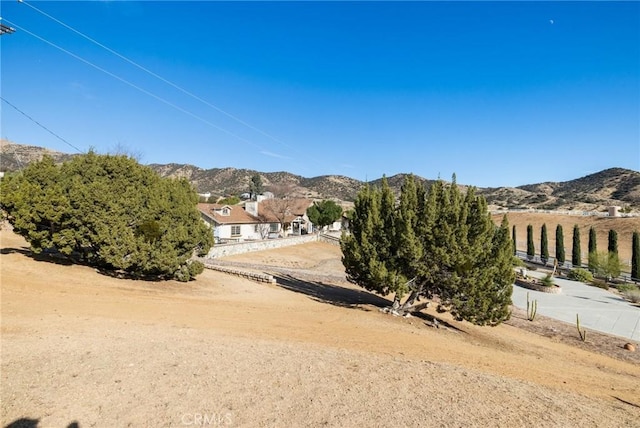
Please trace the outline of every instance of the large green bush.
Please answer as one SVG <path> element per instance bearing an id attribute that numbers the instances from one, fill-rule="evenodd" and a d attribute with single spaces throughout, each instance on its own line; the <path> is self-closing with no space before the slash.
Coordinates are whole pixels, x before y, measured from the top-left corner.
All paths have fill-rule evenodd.
<path id="1" fill-rule="evenodd" d="M 585 269 L 581 268 L 574 268 L 569 272 L 567 276 L 569 279 L 586 283 L 593 281 L 593 277 L 592 273 Z"/>
<path id="2" fill-rule="evenodd" d="M 195 252 L 206 253 L 212 244 L 212 235 L 202 221 L 196 208 L 198 197 L 187 180 L 163 179 L 150 169 L 125 156 L 99 155 L 91 152 L 77 157 L 61 165 L 56 165 L 50 157 L 31 164 L 21 173 L 2 180 L 0 187 L 0 206 L 17 233 L 25 237 L 35 254 L 45 251 L 56 252 L 73 261 L 85 263 L 106 271 L 120 272 L 135 277 L 188 280 L 198 271 L 197 267 L 190 267 L 190 259 Z"/>

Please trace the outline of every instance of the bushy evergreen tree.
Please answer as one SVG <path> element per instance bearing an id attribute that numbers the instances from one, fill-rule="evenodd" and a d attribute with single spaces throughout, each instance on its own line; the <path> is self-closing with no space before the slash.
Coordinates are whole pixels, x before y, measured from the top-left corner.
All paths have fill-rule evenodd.
<path id="1" fill-rule="evenodd" d="M 545 264 L 546 264 L 549 258 L 548 241 L 547 230 L 546 223 L 542 225 L 541 232 L 541 261 Z"/>
<path id="2" fill-rule="evenodd" d="M 332 224 L 341 218 L 342 212 L 342 207 L 332 200 L 325 200 L 316 202 L 307 209 L 306 213 L 313 225 L 319 229 Z"/>
<path id="3" fill-rule="evenodd" d="M 578 225 L 574 225 L 573 231 L 572 252 L 572 265 L 575 267 L 581 267 L 581 252 L 580 231 Z"/>
<path id="4" fill-rule="evenodd" d="M 419 297 L 439 298 L 441 308 L 450 310 L 457 319 L 464 319 L 474 323 L 494 325 L 508 319 L 514 273 L 512 267 L 512 246 L 506 217 L 498 229 L 492 222 L 484 198 L 476 195 L 473 187 L 463 196 L 454 180 L 450 186 L 438 181 L 431 186 L 428 192 L 409 175 L 403 185 L 397 206 L 385 180 L 379 190 L 367 186 L 360 191 L 356 199 L 350 234 L 342 235 L 343 262 L 349 280 L 369 290 L 382 294 L 395 293 L 392 310 L 402 313 L 415 309 L 414 303 Z"/>
<path id="5" fill-rule="evenodd" d="M 41 161 L 30 164 L 22 173 L 1 182 L 0 203 L 16 233 L 25 237 L 34 252 L 54 251 L 76 261 L 81 261 L 101 269 L 120 272 L 137 277 L 176 278 L 187 280 L 200 268 L 190 261 L 194 251 L 207 252 L 212 244 L 212 235 L 201 220 L 196 208 L 197 194 L 186 180 L 162 179 L 149 168 L 140 165 L 133 159 L 126 156 L 98 155 L 92 152 L 77 157 L 57 167 L 51 158 L 46 157 Z"/>
<path id="6" fill-rule="evenodd" d="M 597 244 L 597 237 L 595 229 L 591 226 L 589 230 L 588 251 L 588 266 L 589 270 L 594 271 L 598 263 Z"/>
<path id="7" fill-rule="evenodd" d="M 560 266 L 565 262 L 565 254 L 564 241 L 563 230 L 562 225 L 558 224 L 556 228 L 556 235 L 555 256 L 557 261 Z"/>
<path id="8" fill-rule="evenodd" d="M 535 254 L 535 248 L 533 234 L 533 226 L 528 224 L 527 229 L 527 257 L 530 261 L 534 258 Z"/>
<path id="9" fill-rule="evenodd" d="M 640 234 L 638 231 L 634 231 L 632 237 L 632 258 L 631 277 L 637 280 L 640 279 Z"/>

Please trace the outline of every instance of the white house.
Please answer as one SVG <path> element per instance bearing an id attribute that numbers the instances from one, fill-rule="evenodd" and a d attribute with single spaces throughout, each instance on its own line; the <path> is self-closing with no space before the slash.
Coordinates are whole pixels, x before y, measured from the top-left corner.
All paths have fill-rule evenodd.
<path id="1" fill-rule="evenodd" d="M 298 235 L 313 232 L 313 225 L 307 217 L 306 210 L 313 202 L 309 199 L 265 199 L 257 201 L 247 201 L 240 205 L 227 205 L 203 203 L 198 204 L 198 209 L 204 222 L 212 228 L 216 242 L 237 242 L 281 237 L 285 234 L 281 227 L 284 223 L 287 234 Z"/>
<path id="2" fill-rule="evenodd" d="M 245 211 L 243 207 L 238 205 L 226 205 L 202 203 L 197 205 L 203 220 L 212 228 L 216 242 L 236 242 L 248 240 L 257 240 L 267 238 L 264 229 L 270 225 L 265 225 L 261 220 Z"/>

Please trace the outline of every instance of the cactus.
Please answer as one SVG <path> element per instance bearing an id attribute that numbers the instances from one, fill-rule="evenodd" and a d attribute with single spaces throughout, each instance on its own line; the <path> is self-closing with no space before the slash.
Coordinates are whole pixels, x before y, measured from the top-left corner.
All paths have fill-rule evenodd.
<path id="1" fill-rule="evenodd" d="M 580 328 L 579 316 L 580 315 L 576 314 L 576 324 L 579 335 L 581 340 L 584 342 L 586 341 L 586 330 Z"/>
<path id="2" fill-rule="evenodd" d="M 530 322 L 534 320 L 537 313 L 537 300 L 530 301 L 529 298 L 529 293 L 527 293 L 527 318 Z"/>

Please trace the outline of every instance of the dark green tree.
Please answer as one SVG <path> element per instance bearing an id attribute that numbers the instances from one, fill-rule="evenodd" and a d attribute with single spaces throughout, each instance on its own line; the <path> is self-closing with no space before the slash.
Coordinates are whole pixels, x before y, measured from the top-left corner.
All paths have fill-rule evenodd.
<path id="1" fill-rule="evenodd" d="M 578 225 L 574 225 L 573 231 L 572 252 L 572 265 L 575 267 L 581 267 L 582 264 L 581 259 L 581 252 L 580 231 Z"/>
<path id="2" fill-rule="evenodd" d="M 562 225 L 558 224 L 556 228 L 556 233 L 555 256 L 558 264 L 561 265 L 565 262 L 565 254 L 564 241 L 563 230 Z"/>
<path id="3" fill-rule="evenodd" d="M 224 198 L 217 202 L 218 204 L 225 205 L 235 205 L 239 203 L 240 203 L 240 199 L 238 196 L 232 195 L 234 196 L 229 196 Z"/>
<path id="4" fill-rule="evenodd" d="M 597 237 L 595 229 L 591 226 L 589 230 L 588 251 L 588 266 L 589 270 L 593 272 L 595 270 L 598 263 L 597 241 Z"/>
<path id="5" fill-rule="evenodd" d="M 516 227 L 517 226 L 513 225 L 512 230 L 512 237 L 513 251 L 513 255 L 516 255 L 517 253 L 517 242 Z"/>
<path id="6" fill-rule="evenodd" d="M 617 231 L 613 230 L 609 230 L 608 237 L 608 253 L 617 255 L 618 253 Z"/>
<path id="7" fill-rule="evenodd" d="M 249 192 L 251 200 L 256 200 L 257 196 L 263 193 L 263 185 L 261 175 L 257 173 L 251 177 L 249 185 Z"/>
<path id="8" fill-rule="evenodd" d="M 74 261 L 80 261 L 107 271 L 113 271 L 136 277 L 173 278 L 187 280 L 202 267 L 190 260 L 194 251 L 207 252 L 212 244 L 212 235 L 201 220 L 196 207 L 198 196 L 186 180 L 162 179 L 149 168 L 141 166 L 133 159 L 126 156 L 98 155 L 91 152 L 77 157 L 57 167 L 51 158 L 46 157 L 41 161 L 30 164 L 22 173 L 1 183 L 0 203 L 15 231 L 29 242 L 34 253 L 46 251 L 55 252 Z"/>
<path id="9" fill-rule="evenodd" d="M 332 224 L 341 218 L 342 214 L 342 207 L 333 201 L 331 200 L 325 200 L 318 202 L 314 202 L 314 204 L 307 209 L 306 213 L 313 225 L 319 229 L 321 229 Z"/>
<path id="10" fill-rule="evenodd" d="M 424 304 L 413 305 L 421 297 L 438 298 L 440 308 L 451 311 L 457 319 L 464 319 L 477 324 L 495 325 L 508 318 L 514 274 L 512 267 L 512 244 L 506 217 L 499 228 L 494 225 L 488 212 L 486 202 L 472 187 L 464 196 L 453 179 L 452 185 L 446 185 L 440 180 L 433 184 L 428 192 L 409 175 L 403 184 L 399 201 L 396 205 L 384 179 L 382 189 L 363 188 L 356 199 L 350 235 L 344 234 L 342 240 L 343 260 L 349 281 L 381 294 L 393 292 L 395 296 L 391 310 L 400 314 L 420 309 Z"/>
<path id="11" fill-rule="evenodd" d="M 534 258 L 535 254 L 535 250 L 533 234 L 533 226 L 528 224 L 527 229 L 527 257 L 530 261 Z"/>
<path id="12" fill-rule="evenodd" d="M 350 221 L 350 234 L 343 234 L 341 241 L 341 247 L 343 254 L 342 260 L 348 280 L 368 290 L 384 295 L 391 293 L 402 293 L 402 287 L 404 286 L 398 278 L 393 263 L 392 255 L 395 249 L 391 247 L 394 238 L 388 234 L 394 229 L 386 229 L 383 218 L 389 218 L 389 214 L 381 211 L 388 209 L 388 205 L 383 208 L 383 194 L 391 194 L 386 178 L 383 177 L 381 188 L 375 188 L 367 185 L 361 189 L 356 198 Z"/>
<path id="13" fill-rule="evenodd" d="M 541 232 L 541 261 L 546 265 L 547 262 L 549 258 L 548 241 L 546 222 L 542 225 Z"/>
<path id="14" fill-rule="evenodd" d="M 632 250 L 631 277 L 636 280 L 640 280 L 640 234 L 638 231 L 634 231 L 632 237 Z"/>

